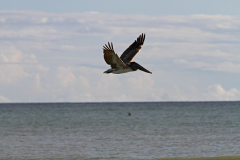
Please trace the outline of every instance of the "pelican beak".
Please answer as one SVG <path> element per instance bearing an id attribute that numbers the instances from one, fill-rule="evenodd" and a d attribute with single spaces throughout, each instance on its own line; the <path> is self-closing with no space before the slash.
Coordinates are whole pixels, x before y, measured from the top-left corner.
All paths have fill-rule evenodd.
<path id="1" fill-rule="evenodd" d="M 135 62 L 131 62 L 132 67 L 135 67 L 133 68 L 138 69 L 145 72 L 152 74 L 153 73 L 149 71 L 137 63 Z"/>
<path id="2" fill-rule="evenodd" d="M 114 71 L 113 69 L 109 69 L 104 72 L 102 72 L 108 74 Z"/>
<path id="3" fill-rule="evenodd" d="M 112 73 L 108 71 L 108 70 L 103 72 L 103 73 L 107 74 Z"/>
<path id="4" fill-rule="evenodd" d="M 139 65 L 140 67 L 137 68 L 140 70 L 151 74 L 153 73 L 149 71 L 143 67 Z"/>

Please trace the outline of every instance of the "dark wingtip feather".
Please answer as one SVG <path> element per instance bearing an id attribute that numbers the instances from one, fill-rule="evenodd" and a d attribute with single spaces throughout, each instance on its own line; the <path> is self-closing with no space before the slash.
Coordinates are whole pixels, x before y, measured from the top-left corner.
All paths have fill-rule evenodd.
<path id="1" fill-rule="evenodd" d="M 103 49 L 106 50 L 110 50 L 114 51 L 112 41 L 110 44 L 109 42 L 103 46 Z"/>
<path id="2" fill-rule="evenodd" d="M 104 45 L 103 48 L 105 51 L 107 49 Z"/>
<path id="3" fill-rule="evenodd" d="M 107 45 L 106 43 L 105 45 L 106 49 L 109 50 L 108 46 Z"/>
<path id="4" fill-rule="evenodd" d="M 113 43 L 111 41 L 111 46 L 113 51 L 114 51 L 113 47 Z"/>
<path id="5" fill-rule="evenodd" d="M 144 43 L 145 38 L 145 34 L 143 33 L 140 35 L 139 36 L 137 39 L 137 42 Z"/>
<path id="6" fill-rule="evenodd" d="M 143 44 L 145 40 L 145 34 L 143 34 Z"/>

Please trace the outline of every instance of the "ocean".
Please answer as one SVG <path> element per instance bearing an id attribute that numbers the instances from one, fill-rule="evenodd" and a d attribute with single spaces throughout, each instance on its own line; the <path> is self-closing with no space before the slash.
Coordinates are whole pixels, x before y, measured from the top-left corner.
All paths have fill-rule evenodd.
<path id="1" fill-rule="evenodd" d="M 137 102 L 130 103 L 32 103 L 0 104 L 0 159 L 3 160 L 55 160 L 59 159 L 64 160 L 131 160 L 144 159 L 155 160 L 185 160 L 240 160 L 240 102 Z"/>

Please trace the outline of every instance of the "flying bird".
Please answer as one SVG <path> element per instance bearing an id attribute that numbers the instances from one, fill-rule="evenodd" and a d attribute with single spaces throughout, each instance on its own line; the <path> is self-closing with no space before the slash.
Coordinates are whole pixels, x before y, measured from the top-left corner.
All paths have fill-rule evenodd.
<path id="1" fill-rule="evenodd" d="M 132 62 L 133 59 L 141 49 L 145 39 L 145 34 L 142 33 L 123 53 L 122 54 L 120 58 L 115 52 L 113 48 L 113 44 L 108 42 L 108 46 L 106 43 L 103 47 L 104 58 L 107 64 L 108 64 L 112 67 L 104 72 L 105 73 L 109 73 L 120 74 L 138 70 L 138 69 L 145 72 L 153 74 L 142 66 L 135 62 Z"/>

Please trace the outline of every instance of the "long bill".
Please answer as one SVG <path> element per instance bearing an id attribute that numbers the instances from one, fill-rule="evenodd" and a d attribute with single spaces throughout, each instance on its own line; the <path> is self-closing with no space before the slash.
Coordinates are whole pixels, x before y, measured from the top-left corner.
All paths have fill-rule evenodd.
<path id="1" fill-rule="evenodd" d="M 135 62 L 134 63 L 133 65 L 134 67 L 135 68 L 145 72 L 152 74 L 153 73 L 149 71 L 142 66 Z"/>

